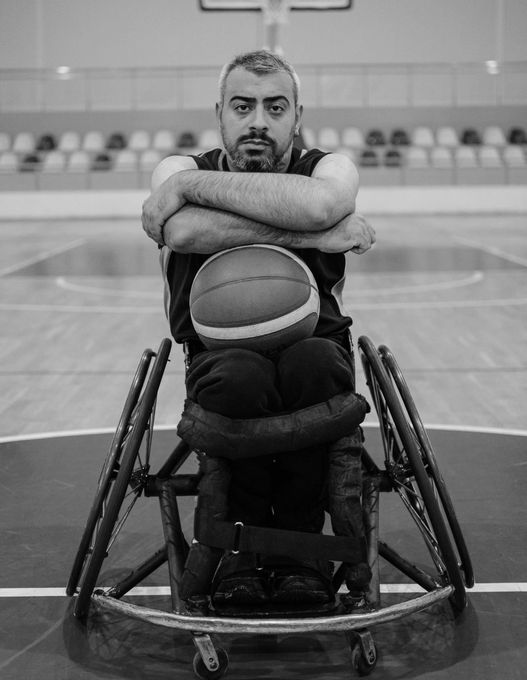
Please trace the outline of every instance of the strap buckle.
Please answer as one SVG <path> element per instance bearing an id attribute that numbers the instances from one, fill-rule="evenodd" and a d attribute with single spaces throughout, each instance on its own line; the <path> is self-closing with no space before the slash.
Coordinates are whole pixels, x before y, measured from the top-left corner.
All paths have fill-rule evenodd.
<path id="1" fill-rule="evenodd" d="M 234 523 L 235 528 L 236 527 L 233 541 L 234 547 L 231 551 L 231 554 L 236 555 L 240 553 L 239 547 L 240 543 L 241 536 L 241 532 L 244 526 L 243 522 L 239 521 Z"/>

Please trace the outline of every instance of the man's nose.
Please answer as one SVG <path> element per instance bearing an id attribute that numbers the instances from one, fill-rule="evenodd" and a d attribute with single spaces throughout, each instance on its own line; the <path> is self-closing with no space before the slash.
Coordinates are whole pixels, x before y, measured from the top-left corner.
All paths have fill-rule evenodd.
<path id="1" fill-rule="evenodd" d="M 253 116 L 250 125 L 251 129 L 258 130 L 258 131 L 267 130 L 268 126 L 264 107 L 257 106 L 254 110 Z"/>

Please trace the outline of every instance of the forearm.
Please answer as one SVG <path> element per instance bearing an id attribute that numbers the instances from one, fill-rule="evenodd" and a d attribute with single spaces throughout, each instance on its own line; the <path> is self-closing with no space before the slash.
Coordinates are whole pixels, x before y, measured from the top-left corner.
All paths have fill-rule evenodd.
<path id="1" fill-rule="evenodd" d="M 188 203 L 164 224 L 164 239 L 167 246 L 174 251 L 190 253 L 210 254 L 233 247 L 258 243 L 275 245 L 287 248 L 318 248 L 323 232 L 303 232 L 292 229 L 281 229 L 229 212 L 200 206 Z"/>
<path id="2" fill-rule="evenodd" d="M 273 173 L 233 173 L 189 170 L 180 172 L 167 180 L 167 203 L 164 210 L 168 216 L 172 214 L 169 195 L 171 191 L 193 204 L 218 209 L 244 217 L 262 224 L 292 231 L 316 231 L 328 228 L 354 210 L 354 197 L 350 191 L 349 199 L 343 200 L 341 196 L 337 196 L 333 186 L 327 180 L 291 174 Z"/>

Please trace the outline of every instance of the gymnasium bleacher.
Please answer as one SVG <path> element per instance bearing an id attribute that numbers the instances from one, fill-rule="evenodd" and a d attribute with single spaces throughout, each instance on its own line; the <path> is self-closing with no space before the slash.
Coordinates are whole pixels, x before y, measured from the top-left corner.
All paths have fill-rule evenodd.
<path id="1" fill-rule="evenodd" d="M 428 185 L 527 184 L 527 135 L 525 129 L 518 125 L 505 129 L 498 125 L 489 125 L 479 129 L 469 125 L 457 130 L 452 126 L 440 126 L 435 129 L 425 125 L 418 125 L 411 129 L 396 128 L 392 129 L 324 126 L 319 129 L 303 127 L 301 143 L 307 146 L 317 146 L 323 150 L 344 152 L 358 165 L 363 185 Z M 0 190 L 148 189 L 152 169 L 167 155 L 197 153 L 216 146 L 219 140 L 217 129 L 207 128 L 200 130 L 136 129 L 127 134 L 118 130 L 106 135 L 101 131 L 91 130 L 83 134 L 69 130 L 57 135 L 46 133 L 38 135 L 23 129 L 14 135 L 0 132 Z"/>

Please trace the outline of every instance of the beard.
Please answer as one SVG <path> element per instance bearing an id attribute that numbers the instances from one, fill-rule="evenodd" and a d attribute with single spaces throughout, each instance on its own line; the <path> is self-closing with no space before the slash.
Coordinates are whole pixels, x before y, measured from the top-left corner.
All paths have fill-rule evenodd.
<path id="1" fill-rule="evenodd" d="M 283 158 L 294 138 L 294 131 L 292 131 L 285 150 L 278 149 L 276 142 L 271 138 L 267 136 L 265 132 L 260 133 L 256 132 L 243 136 L 231 142 L 226 137 L 224 128 L 222 124 L 221 129 L 221 133 L 224 145 L 233 165 L 240 171 L 249 172 L 266 172 L 270 173 L 279 171 Z M 243 143 L 254 140 L 265 142 L 266 146 L 256 149 L 249 150 L 242 148 Z"/>

